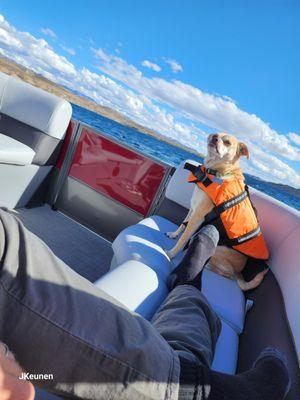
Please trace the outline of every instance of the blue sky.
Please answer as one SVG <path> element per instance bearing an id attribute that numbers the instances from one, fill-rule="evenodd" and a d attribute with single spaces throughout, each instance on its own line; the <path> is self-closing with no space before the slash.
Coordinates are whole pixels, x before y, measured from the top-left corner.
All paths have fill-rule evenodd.
<path id="1" fill-rule="evenodd" d="M 300 2 L 296 0 L 208 1 L 193 0 L 184 2 L 175 0 L 133 1 L 72 1 L 72 8 L 69 1 L 50 1 L 52 2 L 1 0 L 0 13 L 4 16 L 0 28 L 0 48 L 3 54 L 60 83 L 91 97 L 101 104 L 112 107 L 141 123 L 204 152 L 206 132 L 221 130 L 230 131 L 247 143 L 252 151 L 252 159 L 242 164 L 247 171 L 263 178 L 300 187 L 300 103 L 298 98 L 300 91 Z"/>

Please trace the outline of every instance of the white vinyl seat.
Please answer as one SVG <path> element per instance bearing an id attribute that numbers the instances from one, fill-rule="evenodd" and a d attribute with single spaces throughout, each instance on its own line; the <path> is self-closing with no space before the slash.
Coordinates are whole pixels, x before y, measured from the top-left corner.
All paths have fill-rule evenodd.
<path id="1" fill-rule="evenodd" d="M 0 163 L 16 165 L 30 165 L 35 155 L 35 151 L 28 146 L 12 138 L 7 136 L 0 133 Z"/>
<path id="2" fill-rule="evenodd" d="M 138 261 L 153 269 L 161 279 L 165 282 L 172 271 L 178 264 L 184 254 L 178 255 L 171 263 L 164 250 L 170 248 L 174 245 L 174 241 L 166 236 L 164 232 L 173 231 L 178 227 L 175 224 L 159 216 L 153 216 L 143 220 L 137 224 L 129 227 L 122 231 L 115 240 L 112 245 L 114 251 L 115 263 L 119 265 L 127 261 L 132 260 Z M 203 275 L 203 292 L 210 302 L 217 313 L 230 325 L 235 329 L 237 333 L 241 333 L 244 323 L 245 311 L 245 303 L 244 296 L 237 284 L 234 280 L 227 279 L 206 269 Z"/>
<path id="3" fill-rule="evenodd" d="M 112 270 L 97 281 L 95 285 L 114 298 L 128 309 L 141 315 L 150 321 L 154 314 L 167 296 L 168 292 L 167 286 L 163 280 L 153 269 L 139 261 L 130 260 Z M 212 368 L 220 372 L 234 374 L 236 369 L 238 349 L 238 332 L 242 327 L 237 327 L 232 322 L 225 320 L 221 317 L 222 329 L 216 347 Z M 204 280 L 204 286 L 206 286 L 206 296 L 211 296 L 211 288 L 212 279 L 207 278 L 209 271 Z M 216 288 L 216 293 L 217 291 L 221 288 Z M 225 293 L 224 296 L 229 293 Z"/>
<path id="4" fill-rule="evenodd" d="M 114 264 L 119 265 L 96 283 L 102 290 L 106 291 L 131 310 L 139 313 L 149 320 L 168 293 L 166 282 L 169 275 L 176 267 L 183 256 L 183 252 L 170 262 L 164 250 L 172 247 L 175 241 L 167 237 L 164 233 L 178 229 L 175 224 L 160 216 L 151 216 L 124 230 L 117 236 L 112 245 L 114 252 Z M 234 280 L 227 279 L 205 268 L 203 275 L 202 291 L 222 321 L 222 329 L 217 344 L 212 368 L 225 373 L 235 373 L 238 353 L 238 336 L 243 331 L 246 309 L 246 305 L 244 295 Z"/>
<path id="5" fill-rule="evenodd" d="M 162 217 L 156 216 L 154 217 L 146 218 L 137 224 L 124 229 L 113 242 L 112 246 L 115 258 L 115 263 L 119 265 L 129 260 L 135 260 L 143 263 L 150 267 L 165 281 L 176 265 L 178 264 L 179 258 L 176 259 L 171 263 L 164 250 L 170 248 L 175 241 L 166 236 L 164 232 L 173 231 L 178 228 L 175 224 Z"/>
<path id="6" fill-rule="evenodd" d="M 124 263 L 115 269 L 111 271 L 98 280 L 95 285 L 100 288 L 108 294 L 116 299 L 130 310 L 138 313 L 148 320 L 150 320 L 167 295 L 168 294 L 168 290 L 164 281 L 156 274 L 154 270 L 139 261 L 132 260 Z"/>

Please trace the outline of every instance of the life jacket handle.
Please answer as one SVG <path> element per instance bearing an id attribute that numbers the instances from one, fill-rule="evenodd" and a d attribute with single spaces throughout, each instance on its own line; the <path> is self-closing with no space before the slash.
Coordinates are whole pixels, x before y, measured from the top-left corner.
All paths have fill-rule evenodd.
<path id="1" fill-rule="evenodd" d="M 200 182 L 206 187 L 207 187 L 214 182 L 208 177 L 207 172 L 203 172 L 201 168 L 202 165 L 195 166 L 195 165 L 188 162 L 186 162 L 184 166 L 184 169 L 186 169 L 190 171 L 195 177 L 195 179 L 190 181 L 191 182 L 195 183 Z"/>

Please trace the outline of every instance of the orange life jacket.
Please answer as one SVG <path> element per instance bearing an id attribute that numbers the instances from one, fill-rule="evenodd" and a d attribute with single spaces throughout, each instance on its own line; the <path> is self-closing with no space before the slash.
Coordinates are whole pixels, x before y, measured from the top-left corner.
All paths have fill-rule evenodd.
<path id="1" fill-rule="evenodd" d="M 215 205 L 213 209 L 205 218 L 204 224 L 212 224 L 216 226 L 220 234 L 220 244 L 226 245 L 248 256 L 256 259 L 267 260 L 269 257 L 269 252 L 262 233 L 260 229 L 259 223 L 256 215 L 256 211 L 251 202 L 248 189 L 242 178 L 231 179 L 227 180 L 218 180 L 209 172 L 213 170 L 206 169 L 203 165 L 197 167 L 186 162 L 185 168 L 191 171 L 188 181 L 196 183 L 211 199 Z"/>

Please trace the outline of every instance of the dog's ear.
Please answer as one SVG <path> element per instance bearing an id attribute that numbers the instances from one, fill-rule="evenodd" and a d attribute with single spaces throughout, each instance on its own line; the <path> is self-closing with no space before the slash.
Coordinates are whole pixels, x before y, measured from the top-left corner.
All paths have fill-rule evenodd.
<path id="1" fill-rule="evenodd" d="M 248 160 L 250 158 L 250 154 L 247 146 L 245 143 L 239 142 L 238 151 L 240 156 L 246 156 Z"/>

